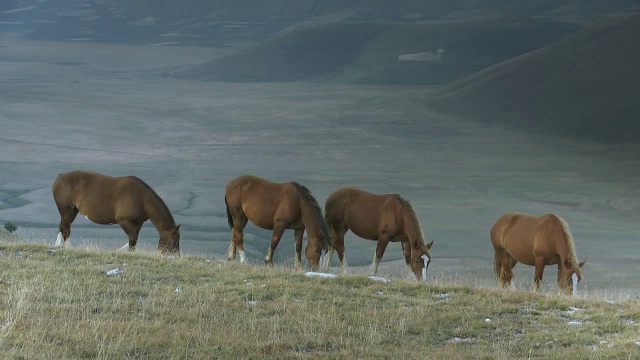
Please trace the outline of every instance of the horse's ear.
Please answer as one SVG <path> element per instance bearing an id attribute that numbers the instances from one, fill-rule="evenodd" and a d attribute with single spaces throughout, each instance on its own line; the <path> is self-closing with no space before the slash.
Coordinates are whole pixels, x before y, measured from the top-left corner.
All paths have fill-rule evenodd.
<path id="1" fill-rule="evenodd" d="M 427 249 L 431 249 L 431 248 L 433 244 L 433 240 L 425 246 L 427 246 Z"/>
<path id="2" fill-rule="evenodd" d="M 585 260 L 579 263 L 579 267 L 582 268 L 586 262 L 587 260 L 586 258 Z"/>
<path id="3" fill-rule="evenodd" d="M 176 232 L 180 230 L 181 224 L 178 224 L 175 229 Z"/>

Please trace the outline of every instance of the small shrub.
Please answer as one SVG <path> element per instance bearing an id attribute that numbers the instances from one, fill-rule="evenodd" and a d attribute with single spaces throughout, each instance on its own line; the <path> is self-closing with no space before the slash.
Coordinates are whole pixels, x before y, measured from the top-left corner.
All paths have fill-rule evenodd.
<path id="1" fill-rule="evenodd" d="M 13 223 L 11 222 L 7 222 L 4 224 L 4 228 L 10 233 L 12 233 L 16 231 L 17 230 L 17 226 Z"/>

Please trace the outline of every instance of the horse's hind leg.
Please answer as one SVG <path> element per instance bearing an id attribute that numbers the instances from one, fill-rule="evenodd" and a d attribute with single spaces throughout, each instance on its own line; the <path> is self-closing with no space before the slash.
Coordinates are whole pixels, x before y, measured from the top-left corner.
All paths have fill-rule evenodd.
<path id="1" fill-rule="evenodd" d="M 244 252 L 243 241 L 243 230 L 249 220 L 242 214 L 233 218 L 232 239 L 229 247 L 227 260 L 235 260 L 236 256 L 236 248 L 240 254 L 240 262 L 244 264 L 246 261 L 246 257 Z"/>
<path id="2" fill-rule="evenodd" d="M 244 254 L 244 247 L 243 243 L 244 237 L 244 227 L 247 226 L 247 222 L 249 221 L 243 212 L 237 213 L 237 212 L 232 215 L 233 222 L 229 222 L 233 224 L 233 226 L 231 229 L 231 241 L 229 245 L 229 250 L 227 253 L 227 261 L 236 260 L 236 249 L 240 250 L 240 263 L 244 264 L 248 260 Z"/>
<path id="3" fill-rule="evenodd" d="M 55 244 L 55 246 L 67 247 L 67 241 L 70 235 L 71 229 L 70 230 L 71 224 L 75 219 L 79 211 L 73 204 L 65 207 L 58 205 L 58 209 L 60 214 L 61 219 L 59 225 L 59 230 Z"/>
<path id="4" fill-rule="evenodd" d="M 501 265 L 501 270 L 499 280 L 500 284 L 503 288 L 507 286 L 513 287 L 512 282 L 513 275 L 512 268 L 516 265 L 517 261 L 510 256 L 506 251 L 502 251 L 498 253 L 498 257 Z"/>

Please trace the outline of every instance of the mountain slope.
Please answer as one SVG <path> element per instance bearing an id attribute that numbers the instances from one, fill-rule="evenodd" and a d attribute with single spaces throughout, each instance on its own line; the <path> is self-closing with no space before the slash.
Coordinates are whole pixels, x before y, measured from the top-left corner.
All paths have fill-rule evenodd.
<path id="1" fill-rule="evenodd" d="M 442 84 L 472 73 L 491 65 L 555 42 L 566 35 L 566 31 L 550 24 L 534 21 L 529 18 L 515 15 L 501 15 L 474 19 L 415 22 L 370 22 L 346 21 L 327 23 L 293 30 L 232 55 L 179 72 L 174 75 L 194 79 L 225 81 L 306 81 L 317 80 L 352 83 L 397 84 Z"/>
<path id="2" fill-rule="evenodd" d="M 638 99 L 638 85 L 640 81 L 640 40 L 640 15 L 616 18 L 590 26 L 547 47 L 489 68 L 438 89 L 430 101 L 432 108 L 477 120 L 503 123 L 555 133 L 593 139 L 607 143 L 624 142 L 640 142 L 640 103 Z"/>

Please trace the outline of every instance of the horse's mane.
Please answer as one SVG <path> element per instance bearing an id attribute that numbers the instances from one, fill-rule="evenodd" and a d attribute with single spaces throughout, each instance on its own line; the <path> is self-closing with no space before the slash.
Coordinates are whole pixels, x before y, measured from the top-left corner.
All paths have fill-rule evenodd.
<path id="1" fill-rule="evenodd" d="M 294 181 L 290 183 L 292 183 L 298 190 L 304 200 L 309 206 L 312 210 L 317 219 L 321 229 L 323 237 L 323 244 L 325 248 L 329 243 L 329 237 L 327 228 L 323 214 L 321 209 L 317 201 L 308 188 Z"/>
<path id="2" fill-rule="evenodd" d="M 141 179 L 135 176 L 131 176 L 133 178 L 140 182 L 144 187 L 148 189 L 152 195 L 156 198 L 163 208 L 168 215 L 169 220 L 173 223 L 175 224 L 175 221 L 168 207 L 161 197 L 159 196 L 153 188 Z"/>
<path id="3" fill-rule="evenodd" d="M 564 239 L 568 248 L 569 252 L 569 257 L 568 259 L 574 271 L 581 278 L 581 270 L 578 259 L 576 253 L 573 239 L 568 225 L 560 216 L 553 214 L 555 218 L 557 218 L 561 225 L 564 235 Z"/>
<path id="4" fill-rule="evenodd" d="M 412 228 L 415 229 L 418 236 L 418 245 L 424 254 L 430 254 L 429 249 L 428 249 L 424 239 L 424 235 L 420 224 L 417 218 L 417 216 L 411 205 L 409 201 L 398 194 L 392 194 L 396 196 L 401 203 L 403 207 L 408 213 L 408 219 L 410 220 Z"/>

